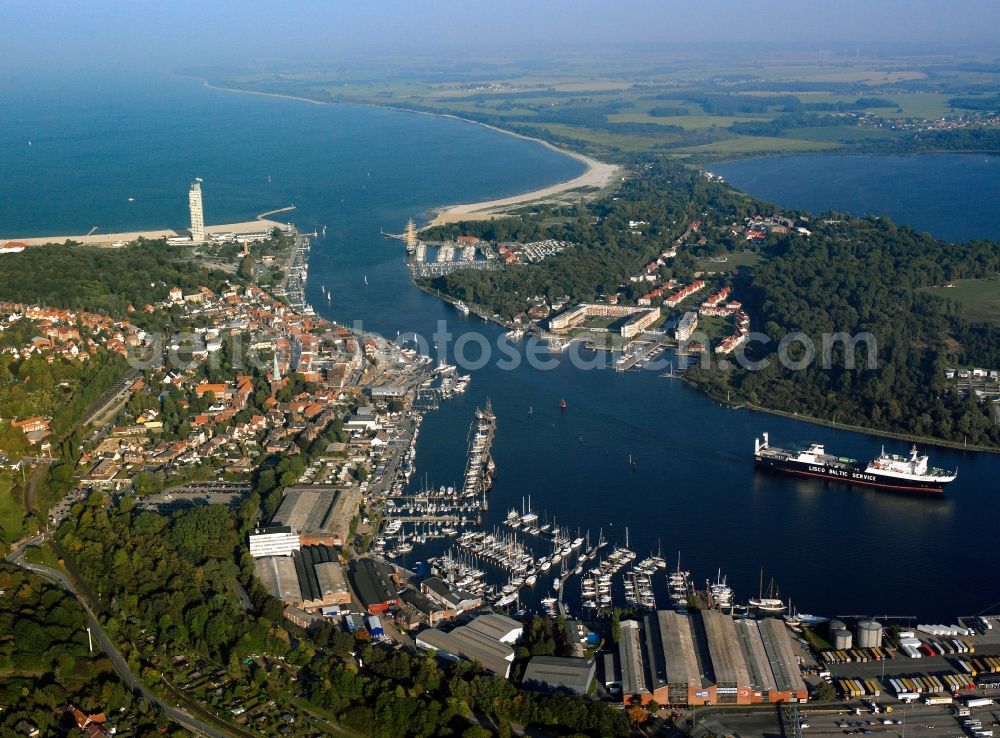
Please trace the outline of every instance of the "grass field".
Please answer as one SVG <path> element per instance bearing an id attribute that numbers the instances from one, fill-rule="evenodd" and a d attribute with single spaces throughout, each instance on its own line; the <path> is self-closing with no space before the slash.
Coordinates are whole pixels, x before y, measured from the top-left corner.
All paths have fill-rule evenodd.
<path id="1" fill-rule="evenodd" d="M 788 138 L 756 136 L 739 136 L 734 138 L 697 146 L 674 149 L 670 153 L 685 154 L 741 154 L 764 153 L 774 154 L 779 153 L 800 153 L 806 151 L 819 151 L 840 148 L 837 143 Z"/>
<path id="2" fill-rule="evenodd" d="M 545 124 L 537 127 L 547 130 L 556 135 L 586 141 L 598 146 L 620 150 L 626 152 L 648 151 L 657 145 L 670 141 L 671 137 L 666 133 L 662 137 L 628 135 L 624 134 L 613 134 L 600 131 L 592 131 L 585 128 L 559 124 Z"/>
<path id="3" fill-rule="evenodd" d="M 26 549 L 25 559 L 30 563 L 46 565 L 55 568 L 60 568 L 59 559 L 49 547 L 44 543 L 41 547 L 35 546 L 31 546 Z"/>
<path id="4" fill-rule="evenodd" d="M 911 117 L 916 118 L 936 118 L 955 112 L 948 104 L 948 100 L 956 95 L 952 94 L 925 92 L 907 92 L 894 90 L 884 92 L 884 99 L 895 104 L 891 107 L 871 107 L 866 110 L 887 118 Z M 804 103 L 853 103 L 860 97 L 881 97 L 868 92 L 860 95 L 855 95 L 803 92 L 795 92 L 799 99 Z"/>
<path id="5" fill-rule="evenodd" d="M 787 128 L 787 134 L 791 137 L 805 140 L 821 142 L 848 142 L 882 140 L 888 141 L 903 135 L 899 132 L 871 127 L 839 126 L 824 126 L 820 127 Z"/>
<path id="6" fill-rule="evenodd" d="M 759 252 L 749 251 L 743 251 L 726 255 L 725 262 L 714 261 L 707 259 L 701 259 L 696 262 L 696 269 L 700 271 L 709 272 L 727 272 L 739 267 L 751 267 L 758 263 L 761 258 Z"/>
<path id="7" fill-rule="evenodd" d="M 737 122 L 758 121 L 771 121 L 774 116 L 739 116 L 735 117 L 703 114 L 659 117 L 651 116 L 646 113 L 633 111 L 628 113 L 608 115 L 608 121 L 614 123 L 633 123 L 656 124 L 666 126 L 678 126 L 687 130 L 696 130 L 713 127 L 728 128 Z"/>
<path id="8" fill-rule="evenodd" d="M 24 532 L 23 524 L 24 512 L 20 500 L 10 493 L 15 485 L 13 478 L 5 474 L 0 477 L 0 540 L 9 544 L 23 536 Z"/>
<path id="9" fill-rule="evenodd" d="M 703 316 L 699 316 L 697 330 L 702 333 L 713 339 L 720 338 L 734 333 L 732 321 L 726 318 L 718 316 Z"/>
<path id="10" fill-rule="evenodd" d="M 952 94 L 930 93 L 913 93 L 909 94 L 892 94 L 890 97 L 899 104 L 902 112 L 898 113 L 892 108 L 876 111 L 885 118 L 903 117 L 924 118 L 937 118 L 957 111 L 948 105 L 947 101 L 956 95 Z"/>
<path id="11" fill-rule="evenodd" d="M 972 279 L 955 281 L 953 287 L 941 287 L 927 288 L 930 293 L 961 303 L 963 310 L 963 316 L 974 321 L 1000 325 L 1000 279 Z"/>

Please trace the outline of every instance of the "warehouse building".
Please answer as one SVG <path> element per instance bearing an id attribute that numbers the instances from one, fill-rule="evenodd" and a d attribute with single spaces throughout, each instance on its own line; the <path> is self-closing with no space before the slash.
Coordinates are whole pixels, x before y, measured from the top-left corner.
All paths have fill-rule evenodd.
<path id="1" fill-rule="evenodd" d="M 496 641 L 507 644 L 514 644 L 520 639 L 523 633 L 523 626 L 521 622 L 496 613 L 488 613 L 477 617 L 469 623 L 468 628 Z"/>
<path id="2" fill-rule="evenodd" d="M 708 664 L 715 683 L 717 704 L 739 704 L 740 690 L 746 690 L 750 684 L 749 674 L 737 634 L 734 619 L 715 610 L 700 611 L 701 621 L 705 632 L 709 655 Z"/>
<path id="3" fill-rule="evenodd" d="M 255 559 L 256 575 L 271 595 L 287 604 L 307 611 L 335 605 L 350 604 L 351 598 L 343 568 L 338 559 L 337 551 L 331 547 L 321 546 L 307 546 L 286 556 L 268 556 Z"/>
<path id="4" fill-rule="evenodd" d="M 277 510 L 271 520 L 271 525 L 288 526 L 298 531 L 303 546 L 312 545 L 343 546 L 349 536 L 351 521 L 360 512 L 361 492 L 356 488 L 325 485 L 288 486 Z"/>
<path id="5" fill-rule="evenodd" d="M 394 571 L 386 562 L 376 559 L 366 558 L 352 561 L 351 568 L 351 576 L 356 594 L 370 614 L 376 614 L 387 611 L 391 607 L 399 604 L 399 594 L 394 578 Z"/>
<path id="6" fill-rule="evenodd" d="M 620 665 L 623 702 L 634 701 L 676 705 L 749 704 L 807 700 L 808 694 L 785 624 L 776 619 L 738 621 L 717 611 L 706 610 L 687 615 L 665 610 L 647 614 L 642 620 L 622 622 L 618 653 Z"/>
<path id="7" fill-rule="evenodd" d="M 590 685 L 594 678 L 596 669 L 596 661 L 586 659 L 549 656 L 534 656 L 528 663 L 522 681 L 524 687 L 541 691 L 569 693 L 583 695 L 588 693 Z"/>
<path id="8" fill-rule="evenodd" d="M 658 611 L 657 616 L 657 624 L 659 628 L 665 663 L 670 667 L 667 673 L 667 698 L 664 704 L 696 704 L 707 699 L 708 695 L 703 694 L 708 683 L 701 676 L 702 672 L 695 649 L 693 633 L 691 627 L 691 618 L 679 614 L 673 611 Z"/>
<path id="9" fill-rule="evenodd" d="M 256 530 L 249 535 L 249 552 L 253 558 L 281 556 L 290 556 L 301 548 L 301 542 L 297 531 L 289 525 L 273 525 L 272 526 Z"/>
<path id="10" fill-rule="evenodd" d="M 461 589 L 453 587 L 438 577 L 431 577 L 420 583 L 420 592 L 443 607 L 445 611 L 445 618 L 453 618 L 465 612 L 479 608 L 483 604 L 482 597 Z"/>
<path id="11" fill-rule="evenodd" d="M 431 628 L 421 631 L 415 638 L 416 647 L 437 652 L 438 656 L 450 660 L 464 659 L 478 663 L 484 668 L 505 678 L 509 677 L 510 669 L 514 659 L 514 649 L 510 644 L 520 638 L 521 624 L 499 615 L 484 615 L 476 618 L 468 625 L 457 627 L 447 632 Z M 517 635 L 513 641 L 499 639 L 510 639 L 514 630 L 509 623 L 516 624 Z"/>
<path id="12" fill-rule="evenodd" d="M 421 592 L 411 589 L 405 589 L 400 594 L 402 605 L 402 612 L 397 614 L 397 621 L 400 621 L 407 630 L 424 625 L 434 627 L 447 620 L 451 617 L 445 608 Z"/>

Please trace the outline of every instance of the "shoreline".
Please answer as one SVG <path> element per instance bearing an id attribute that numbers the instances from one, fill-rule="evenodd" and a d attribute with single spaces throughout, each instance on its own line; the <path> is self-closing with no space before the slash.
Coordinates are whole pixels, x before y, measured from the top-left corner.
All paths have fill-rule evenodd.
<path id="1" fill-rule="evenodd" d="M 733 410 L 745 409 L 754 412 L 759 412 L 782 417 L 792 420 L 843 431 L 858 433 L 880 438 L 890 438 L 930 446 L 977 453 L 1000 454 L 1000 448 L 975 445 L 968 445 L 944 439 L 914 435 L 837 422 L 766 407 L 743 401 L 730 401 L 698 386 L 685 377 L 681 377 L 682 382 L 691 389 Z"/>
<path id="2" fill-rule="evenodd" d="M 300 96 L 218 86 L 201 77 L 194 77 L 201 81 L 204 87 L 218 91 L 247 94 L 304 102 L 316 105 L 354 105 L 450 119 L 483 127 L 502 134 L 539 144 L 550 150 L 583 163 L 587 169 L 575 177 L 548 186 L 509 196 L 478 202 L 443 205 L 429 210 L 433 217 L 420 229 L 465 220 L 487 220 L 514 206 L 550 201 L 561 195 L 583 188 L 593 189 L 589 196 L 595 196 L 611 184 L 625 170 L 622 166 L 601 161 L 578 152 L 558 147 L 548 141 L 449 113 L 438 113 L 375 103 L 322 101 Z"/>
<path id="3" fill-rule="evenodd" d="M 165 238 L 191 237 L 188 228 L 166 228 L 110 233 L 95 233 L 84 235 L 60 235 L 4 238 L 0 237 L 0 246 L 12 243 L 20 243 L 30 247 L 52 244 L 61 244 L 70 241 L 83 245 L 107 247 L 116 247 L 139 239 L 154 240 Z M 264 217 L 278 211 L 269 211 L 256 216 L 255 220 L 227 224 L 205 225 L 206 234 L 219 233 L 233 233 L 238 234 L 255 233 L 264 230 L 270 230 L 276 227 L 283 228 L 287 225 Z"/>

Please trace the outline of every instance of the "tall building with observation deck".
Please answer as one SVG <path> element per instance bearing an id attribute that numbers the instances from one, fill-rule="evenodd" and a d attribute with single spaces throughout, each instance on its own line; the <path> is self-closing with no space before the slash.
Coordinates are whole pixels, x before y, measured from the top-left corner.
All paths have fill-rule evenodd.
<path id="1" fill-rule="evenodd" d="M 201 187 L 202 179 L 197 177 L 191 184 L 189 192 L 189 205 L 191 221 L 191 231 L 192 241 L 197 243 L 205 241 L 205 237 L 204 220 Z"/>

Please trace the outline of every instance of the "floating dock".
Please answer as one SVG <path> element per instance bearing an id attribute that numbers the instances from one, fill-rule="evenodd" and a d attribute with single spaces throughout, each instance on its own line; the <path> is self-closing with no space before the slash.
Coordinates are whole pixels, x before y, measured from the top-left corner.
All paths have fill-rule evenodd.
<path id="1" fill-rule="evenodd" d="M 485 408 L 476 410 L 475 419 L 470 429 L 470 433 L 467 462 L 462 491 L 462 497 L 478 497 L 492 486 L 492 476 L 494 465 L 490 452 L 495 432 L 495 417 L 488 399 Z"/>

